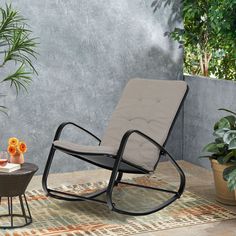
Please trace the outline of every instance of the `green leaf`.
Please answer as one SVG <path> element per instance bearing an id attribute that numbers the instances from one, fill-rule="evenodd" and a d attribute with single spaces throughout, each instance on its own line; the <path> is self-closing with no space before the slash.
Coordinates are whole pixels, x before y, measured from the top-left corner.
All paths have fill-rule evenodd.
<path id="1" fill-rule="evenodd" d="M 18 28 L 13 31 L 12 39 L 11 37 L 10 42 L 10 43 L 8 51 L 6 51 L 3 63 L 3 65 L 12 60 L 22 63 L 27 64 L 36 72 L 36 71 L 33 65 L 30 57 L 36 58 L 35 53 L 36 55 L 36 51 L 33 49 L 36 47 L 37 43 L 35 42 L 35 38 L 29 38 L 29 34 L 24 31 L 24 28 Z"/>
<path id="2" fill-rule="evenodd" d="M 216 143 L 211 143 L 207 144 L 203 149 L 203 152 L 208 152 L 215 153 L 219 151 Z"/>
<path id="3" fill-rule="evenodd" d="M 236 138 L 233 138 L 230 142 L 228 148 L 229 150 L 236 149 Z"/>
<path id="4" fill-rule="evenodd" d="M 229 121 L 229 120 L 224 117 L 220 119 L 214 126 L 214 130 L 223 129 L 231 129 L 231 125 Z"/>
<path id="5" fill-rule="evenodd" d="M 220 144 L 218 143 L 223 143 L 223 138 L 218 138 L 220 137 L 216 138 L 215 139 L 215 143 Z"/>
<path id="6" fill-rule="evenodd" d="M 228 153 L 227 155 L 223 156 L 223 155 L 216 157 L 216 158 L 219 163 L 220 164 L 224 164 L 232 162 L 234 156 L 233 156 L 232 152 Z"/>
<path id="7" fill-rule="evenodd" d="M 227 155 L 219 157 L 217 159 L 220 164 L 224 164 L 230 162 L 230 160 L 234 155 L 234 154 L 232 151 L 227 154 Z"/>
<path id="8" fill-rule="evenodd" d="M 7 107 L 0 105 L 0 112 L 1 112 L 6 115 L 8 116 L 7 109 Z"/>
<path id="9" fill-rule="evenodd" d="M 214 131 L 213 135 L 220 138 L 223 138 L 224 134 L 231 129 L 225 128 L 222 129 L 218 129 Z"/>
<path id="10" fill-rule="evenodd" d="M 235 127 L 236 117 L 232 115 L 229 116 L 223 117 L 229 121 L 231 128 L 234 128 Z"/>
<path id="11" fill-rule="evenodd" d="M 236 169 L 236 166 L 232 165 L 234 166 L 230 166 L 224 169 L 223 173 L 223 177 L 225 181 L 226 180 L 227 181 L 231 172 Z"/>
<path id="12" fill-rule="evenodd" d="M 227 173 L 225 177 L 226 177 L 227 181 L 227 185 L 230 191 L 234 191 L 236 188 L 236 166 L 233 167 L 235 168 L 233 168 Z"/>
<path id="13" fill-rule="evenodd" d="M 216 144 L 217 148 L 221 149 L 225 147 L 227 145 L 224 143 L 218 143 Z"/>
<path id="14" fill-rule="evenodd" d="M 4 79 L 3 78 L 2 82 L 8 81 L 10 82 L 10 86 L 12 86 L 14 85 L 17 93 L 17 95 L 22 87 L 25 91 L 27 91 L 27 87 L 26 87 L 31 81 L 31 76 L 29 76 L 33 73 L 25 71 L 25 66 L 23 63 L 16 71 L 16 72 L 8 76 Z"/>
<path id="15" fill-rule="evenodd" d="M 228 109 L 222 108 L 220 108 L 217 110 L 224 111 L 228 112 L 234 115 L 236 115 L 236 112 L 234 112 Z"/>
<path id="16" fill-rule="evenodd" d="M 222 156 L 218 157 L 217 156 L 217 160 L 219 164 L 224 164 L 224 157 Z"/>
<path id="17" fill-rule="evenodd" d="M 231 140 L 236 138 L 236 130 L 231 130 L 229 131 L 228 131 L 224 134 L 223 139 L 223 141 L 227 144 L 228 144 L 232 141 Z"/>

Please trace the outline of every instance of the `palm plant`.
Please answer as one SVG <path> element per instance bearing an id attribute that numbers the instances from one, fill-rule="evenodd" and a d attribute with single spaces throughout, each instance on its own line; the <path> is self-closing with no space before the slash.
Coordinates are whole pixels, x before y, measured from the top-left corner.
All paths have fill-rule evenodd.
<path id="1" fill-rule="evenodd" d="M 6 4 L 5 8 L 0 7 L 0 56 L 3 55 L 0 59 L 0 69 L 10 62 L 13 61 L 15 64 L 16 69 L 11 73 L 1 80 L 1 82 L 9 82 L 11 88 L 14 85 L 17 95 L 22 88 L 27 91 L 27 87 L 32 79 L 32 75 L 37 72 L 32 63 L 32 58 L 36 59 L 37 51 L 36 53 L 35 49 L 37 45 L 36 38 L 31 37 L 32 32 L 26 23 L 26 19 L 22 17 L 20 13 L 13 9 L 11 5 Z M 6 113 L 6 106 L 0 106 L 0 111 Z"/>

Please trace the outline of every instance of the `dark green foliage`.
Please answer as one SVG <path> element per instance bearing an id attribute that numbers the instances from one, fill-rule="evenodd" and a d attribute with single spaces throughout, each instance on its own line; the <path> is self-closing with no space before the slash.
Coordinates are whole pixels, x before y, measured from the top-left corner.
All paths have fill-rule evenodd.
<path id="1" fill-rule="evenodd" d="M 236 189 L 236 166 L 232 166 L 230 167 L 229 167 L 225 169 L 223 174 L 224 178 L 227 182 L 228 184 L 228 188 L 232 191 Z"/>

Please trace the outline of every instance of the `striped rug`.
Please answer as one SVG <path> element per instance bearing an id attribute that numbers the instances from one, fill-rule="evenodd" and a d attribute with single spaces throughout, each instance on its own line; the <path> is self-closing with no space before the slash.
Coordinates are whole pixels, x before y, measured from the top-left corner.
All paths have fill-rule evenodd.
<path id="1" fill-rule="evenodd" d="M 28 236 L 35 235 L 39 236 L 46 235 L 60 236 L 99 235 L 131 235 L 174 228 L 213 222 L 236 218 L 236 214 L 218 205 L 190 192 L 186 191 L 180 199 L 164 209 L 151 215 L 137 217 L 122 215 L 109 211 L 106 205 L 102 205 L 91 202 L 71 202 L 61 201 L 46 197 L 42 190 L 35 190 L 26 193 L 33 218 L 33 224 L 21 229 L 9 230 L 0 230 L 0 236 Z M 135 187 L 124 185 L 119 185 L 114 192 L 114 201 L 118 207 L 126 209 L 139 210 L 144 210 L 159 204 L 169 197 L 169 194 L 165 193 L 156 192 L 152 190 L 142 189 L 137 190 Z M 99 182 L 99 183 L 79 185 L 61 186 L 60 188 L 69 192 L 88 193 L 96 189 L 100 189 L 106 186 L 107 182 Z M 173 187 L 168 185 L 161 180 L 154 177 L 140 177 L 132 180 L 135 183 L 154 186 L 164 186 L 173 190 Z M 4 198 L 0 207 L 0 212 L 3 213 L 7 208 L 6 201 Z M 14 200 L 14 212 L 20 212 L 20 206 L 18 201 Z M 4 223 L 1 218 L 0 224 Z"/>

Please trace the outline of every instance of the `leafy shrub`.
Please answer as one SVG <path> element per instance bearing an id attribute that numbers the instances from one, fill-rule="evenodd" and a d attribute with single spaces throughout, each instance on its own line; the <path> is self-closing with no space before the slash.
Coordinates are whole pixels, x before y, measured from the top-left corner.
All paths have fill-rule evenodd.
<path id="1" fill-rule="evenodd" d="M 184 73 L 216 77 L 219 79 L 236 80 L 236 0 L 182 0 L 183 10 L 184 29 L 176 28 L 171 32 L 168 33 L 172 38 L 180 42 L 180 43 L 184 48 Z M 165 3 L 165 6 L 175 4 L 176 0 L 156 0 L 152 4 L 154 11 Z"/>

